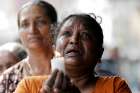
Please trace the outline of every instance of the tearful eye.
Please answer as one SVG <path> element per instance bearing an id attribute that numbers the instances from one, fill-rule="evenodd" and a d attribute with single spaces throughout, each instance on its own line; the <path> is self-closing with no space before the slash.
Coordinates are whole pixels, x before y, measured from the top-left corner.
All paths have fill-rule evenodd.
<path id="1" fill-rule="evenodd" d="M 81 39 L 86 40 L 87 40 L 91 39 L 91 37 L 90 33 L 86 32 L 82 32 L 81 37 Z"/>
<path id="2" fill-rule="evenodd" d="M 70 36 L 71 35 L 70 31 L 64 31 L 62 35 L 65 36 Z"/>

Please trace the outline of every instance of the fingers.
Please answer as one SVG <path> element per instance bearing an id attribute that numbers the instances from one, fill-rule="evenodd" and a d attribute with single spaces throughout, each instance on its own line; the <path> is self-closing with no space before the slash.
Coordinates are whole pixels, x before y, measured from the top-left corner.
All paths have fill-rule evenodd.
<path id="1" fill-rule="evenodd" d="M 48 86 L 43 85 L 43 86 L 40 91 L 40 93 L 52 93 L 52 89 Z"/>
<path id="2" fill-rule="evenodd" d="M 46 81 L 45 80 L 43 87 L 42 85 L 41 93 L 62 93 L 62 91 L 66 89 L 68 85 L 68 82 L 70 82 L 68 78 L 65 76 L 64 75 L 62 71 L 54 70 L 54 71 Z"/>
<path id="3" fill-rule="evenodd" d="M 66 76 L 64 76 L 62 85 L 62 89 L 65 90 L 66 89 L 71 85 L 70 82 L 69 78 Z"/>
<path id="4" fill-rule="evenodd" d="M 48 76 L 48 78 L 44 83 L 40 91 L 40 93 L 53 93 L 52 90 L 53 90 L 53 86 L 55 81 L 55 79 L 57 75 L 58 70 L 54 70 L 52 74 L 51 74 L 49 78 Z"/>
<path id="5" fill-rule="evenodd" d="M 61 89 L 64 76 L 64 75 L 60 70 L 57 74 L 56 79 L 54 84 L 54 88 L 56 88 Z"/>
<path id="6" fill-rule="evenodd" d="M 55 82 L 58 71 L 57 69 L 53 71 L 52 74 L 48 79 L 46 83 L 46 85 L 52 88 L 53 88 L 54 82 Z"/>

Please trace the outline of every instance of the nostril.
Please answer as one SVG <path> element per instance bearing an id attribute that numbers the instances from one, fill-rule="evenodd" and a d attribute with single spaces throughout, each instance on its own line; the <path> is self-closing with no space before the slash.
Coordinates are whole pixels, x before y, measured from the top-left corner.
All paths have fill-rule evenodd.
<path id="1" fill-rule="evenodd" d="M 29 32 L 32 33 L 37 33 L 38 31 L 38 30 L 35 26 L 31 26 Z"/>
<path id="2" fill-rule="evenodd" d="M 71 39 L 70 44 L 78 44 L 78 40 L 72 40 Z"/>
<path id="3" fill-rule="evenodd" d="M 73 44 L 78 44 L 79 40 L 80 40 L 79 35 L 78 33 L 74 33 L 71 37 L 70 39 L 70 43 Z"/>

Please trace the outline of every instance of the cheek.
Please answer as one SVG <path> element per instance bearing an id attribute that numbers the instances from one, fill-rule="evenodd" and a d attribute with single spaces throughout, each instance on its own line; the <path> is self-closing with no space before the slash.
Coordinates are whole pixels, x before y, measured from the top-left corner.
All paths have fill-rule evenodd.
<path id="1" fill-rule="evenodd" d="M 93 47 L 91 43 L 85 43 L 83 44 L 85 49 L 89 51 L 89 50 L 93 50 L 94 46 Z"/>
<path id="2" fill-rule="evenodd" d="M 87 55 L 92 55 L 92 56 L 96 55 L 96 48 L 93 44 L 89 43 L 85 43 L 87 44 L 84 44 L 85 51 L 87 52 Z"/>
<path id="3" fill-rule="evenodd" d="M 45 37 L 47 35 L 49 35 L 49 30 L 46 26 L 45 28 L 40 29 L 40 34 Z"/>
<path id="4" fill-rule="evenodd" d="M 40 35 L 41 35 L 43 39 L 47 39 L 48 41 L 52 41 L 52 37 L 50 33 L 49 34 L 49 29 L 47 27 L 46 29 L 40 30 Z"/>
<path id="5" fill-rule="evenodd" d="M 27 41 L 27 33 L 23 32 L 20 32 L 19 36 L 20 35 L 21 42 L 22 40 L 23 45 L 26 45 Z"/>

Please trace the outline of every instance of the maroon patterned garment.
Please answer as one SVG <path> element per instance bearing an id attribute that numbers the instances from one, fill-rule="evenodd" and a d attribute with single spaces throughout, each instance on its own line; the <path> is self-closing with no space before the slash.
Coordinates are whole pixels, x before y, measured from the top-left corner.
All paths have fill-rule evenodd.
<path id="1" fill-rule="evenodd" d="M 30 76 L 29 71 L 29 69 L 26 61 L 24 60 L 26 59 L 23 60 L 15 65 L 11 67 L 2 73 L 0 77 L 0 93 L 13 93 L 17 86 L 17 85 L 22 78 L 26 76 Z"/>

